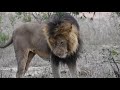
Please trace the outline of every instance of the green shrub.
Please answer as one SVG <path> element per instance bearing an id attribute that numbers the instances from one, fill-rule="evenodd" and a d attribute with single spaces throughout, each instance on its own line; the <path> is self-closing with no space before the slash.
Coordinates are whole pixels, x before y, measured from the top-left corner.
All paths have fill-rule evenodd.
<path id="1" fill-rule="evenodd" d="M 25 14 L 24 13 L 23 21 L 26 22 L 31 22 L 31 15 Z"/>
<path id="2" fill-rule="evenodd" d="M 17 16 L 18 15 L 22 15 L 22 12 L 15 12 Z"/>
<path id="3" fill-rule="evenodd" d="M 5 41 L 9 39 L 9 36 L 4 33 L 0 33 L 0 43 L 5 43 Z"/>
<path id="4" fill-rule="evenodd" d="M 15 17 L 19 19 L 22 17 L 22 12 L 16 12 L 15 11 L 16 15 Z"/>
<path id="5" fill-rule="evenodd" d="M 0 16 L 0 24 L 2 21 L 2 16 Z"/>
<path id="6" fill-rule="evenodd" d="M 12 26 L 14 26 L 15 18 L 14 16 L 11 16 L 9 19 Z"/>
<path id="7" fill-rule="evenodd" d="M 116 56 L 120 54 L 116 51 L 114 50 L 113 50 L 111 52 L 113 56 Z"/>
<path id="8" fill-rule="evenodd" d="M 120 12 L 115 12 L 118 16 L 119 18 L 120 16 Z"/>
<path id="9" fill-rule="evenodd" d="M 49 18 L 50 17 L 46 14 L 45 14 L 42 16 L 43 20 L 48 20 Z"/>

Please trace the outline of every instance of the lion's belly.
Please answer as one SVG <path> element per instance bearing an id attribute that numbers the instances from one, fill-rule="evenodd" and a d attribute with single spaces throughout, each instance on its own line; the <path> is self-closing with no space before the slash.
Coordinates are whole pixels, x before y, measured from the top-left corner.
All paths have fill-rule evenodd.
<path id="1" fill-rule="evenodd" d="M 45 60 L 50 60 L 50 53 L 49 52 L 45 52 L 36 50 L 35 53 L 40 57 Z"/>

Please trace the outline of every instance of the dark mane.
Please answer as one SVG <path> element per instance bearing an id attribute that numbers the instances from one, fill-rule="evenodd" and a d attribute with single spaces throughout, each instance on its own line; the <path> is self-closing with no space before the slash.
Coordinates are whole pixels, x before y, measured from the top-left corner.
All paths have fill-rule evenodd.
<path id="1" fill-rule="evenodd" d="M 78 31 L 79 29 L 79 25 L 76 19 L 68 13 L 64 13 L 60 14 L 53 14 L 48 21 L 47 25 L 48 23 L 48 32 L 49 36 L 55 35 L 54 34 L 56 29 L 63 23 L 64 23 L 65 20 L 72 24 L 73 26 L 74 24 L 77 28 Z M 65 58 L 59 58 L 58 56 L 54 55 L 55 54 L 51 52 L 51 58 L 54 59 L 55 62 L 59 62 L 68 63 L 76 62 L 77 58 L 79 58 L 80 53 L 79 55 L 79 53 L 82 47 L 81 48 L 82 42 L 79 36 L 77 37 L 78 41 L 78 46 L 76 52 L 74 52 L 74 53 L 70 55 Z"/>
<path id="2" fill-rule="evenodd" d="M 48 28 L 50 36 L 51 34 L 52 36 L 58 26 L 62 24 L 60 23 L 63 23 L 65 19 L 66 20 L 70 23 L 76 26 L 79 31 L 79 26 L 75 18 L 68 13 L 62 13 L 60 14 L 53 14 L 48 21 L 48 23 L 47 23 L 49 27 Z"/>

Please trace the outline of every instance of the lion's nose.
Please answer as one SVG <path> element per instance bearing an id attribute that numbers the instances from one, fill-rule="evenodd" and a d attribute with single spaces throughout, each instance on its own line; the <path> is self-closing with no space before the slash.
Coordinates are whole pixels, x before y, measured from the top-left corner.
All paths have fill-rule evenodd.
<path id="1" fill-rule="evenodd" d="M 62 56 L 62 53 L 57 53 L 58 56 Z"/>

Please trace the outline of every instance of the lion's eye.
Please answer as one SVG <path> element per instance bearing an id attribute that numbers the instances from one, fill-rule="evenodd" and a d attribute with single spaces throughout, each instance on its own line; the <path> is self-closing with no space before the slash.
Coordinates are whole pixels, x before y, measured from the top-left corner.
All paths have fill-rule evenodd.
<path id="1" fill-rule="evenodd" d="M 62 45 L 65 43 L 62 41 L 59 43 Z"/>

